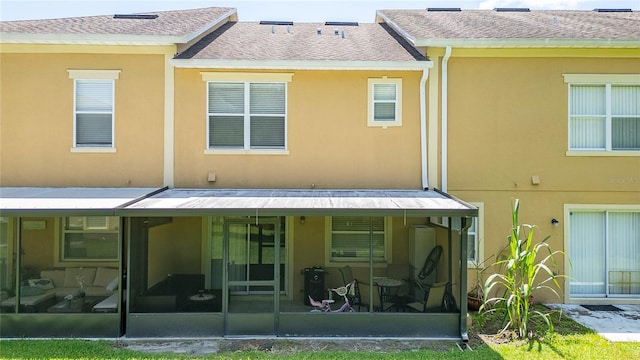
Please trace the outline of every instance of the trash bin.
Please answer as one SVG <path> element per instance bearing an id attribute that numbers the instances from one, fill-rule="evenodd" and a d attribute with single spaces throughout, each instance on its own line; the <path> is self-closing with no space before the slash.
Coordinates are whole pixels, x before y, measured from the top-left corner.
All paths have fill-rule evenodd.
<path id="1" fill-rule="evenodd" d="M 320 267 L 314 267 L 310 268 L 304 268 L 304 305 L 311 305 L 310 303 L 309 296 L 315 300 L 319 301 L 326 298 L 325 279 L 325 271 Z"/>

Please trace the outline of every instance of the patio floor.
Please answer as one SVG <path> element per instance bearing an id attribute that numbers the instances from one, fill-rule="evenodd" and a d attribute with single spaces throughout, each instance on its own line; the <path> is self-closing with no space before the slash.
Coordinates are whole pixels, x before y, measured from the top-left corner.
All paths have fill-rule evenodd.
<path id="1" fill-rule="evenodd" d="M 590 310 L 580 305 L 566 304 L 546 304 L 545 306 L 554 309 L 561 309 L 566 316 L 583 325 L 592 329 L 608 340 L 615 342 L 640 342 L 640 305 L 613 305 L 621 311 L 597 311 Z"/>

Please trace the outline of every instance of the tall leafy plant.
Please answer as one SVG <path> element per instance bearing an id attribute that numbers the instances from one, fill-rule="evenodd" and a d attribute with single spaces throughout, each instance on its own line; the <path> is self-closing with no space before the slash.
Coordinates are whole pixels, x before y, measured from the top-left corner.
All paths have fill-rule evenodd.
<path id="1" fill-rule="evenodd" d="M 487 312 L 500 311 L 506 313 L 506 323 L 501 332 L 510 329 L 514 330 L 519 338 L 529 337 L 529 324 L 532 316 L 539 316 L 544 319 L 549 333 L 554 331 L 549 315 L 532 309 L 530 301 L 534 292 L 544 289 L 548 290 L 560 297 L 556 289 L 561 288 L 557 280 L 563 275 L 558 275 L 553 272 L 549 265 L 555 265 L 554 256 L 559 255 L 564 255 L 562 251 L 552 251 L 547 241 L 549 236 L 540 242 L 534 243 L 534 234 L 535 226 L 526 224 L 520 225 L 518 217 L 519 209 L 519 199 L 514 199 L 512 206 L 512 229 L 502 256 L 493 264 L 501 270 L 486 279 L 484 293 L 488 296 L 480 310 Z M 498 294 L 493 296 L 488 294 Z"/>

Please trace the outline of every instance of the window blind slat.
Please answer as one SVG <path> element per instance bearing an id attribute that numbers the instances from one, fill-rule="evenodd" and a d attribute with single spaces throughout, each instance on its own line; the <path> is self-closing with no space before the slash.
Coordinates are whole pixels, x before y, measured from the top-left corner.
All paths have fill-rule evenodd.
<path id="1" fill-rule="evenodd" d="M 612 115 L 617 116 L 621 115 L 628 116 L 640 116 L 640 86 L 612 86 L 611 93 L 612 93 L 611 97 Z"/>
<path id="2" fill-rule="evenodd" d="M 606 115 L 606 89 L 604 85 L 600 86 L 582 85 L 578 86 L 574 84 L 571 88 L 571 96 L 570 101 L 571 111 L 571 115 L 585 115 L 589 116 L 598 115 Z"/>
<path id="3" fill-rule="evenodd" d="M 87 112 L 111 112 L 113 108 L 113 80 L 84 80 L 78 79 L 76 82 L 76 111 Z"/>
<path id="4" fill-rule="evenodd" d="M 252 116 L 251 119 L 250 139 L 252 147 L 284 148 L 285 143 L 284 134 L 284 130 L 285 124 L 284 117 L 270 116 Z"/>
<path id="5" fill-rule="evenodd" d="M 606 123 L 604 117 L 573 117 L 570 122 L 570 132 L 571 136 L 570 147 L 573 149 L 605 149 L 606 145 Z"/>
<path id="6" fill-rule="evenodd" d="M 112 140 L 112 118 L 111 114 L 76 114 L 76 146 L 111 146 Z"/>
<path id="7" fill-rule="evenodd" d="M 244 143 L 244 118 L 241 116 L 209 116 L 209 147 L 242 147 Z"/>
<path id="8" fill-rule="evenodd" d="M 376 261 L 384 261 L 386 248 L 385 243 L 385 238 L 384 217 L 332 217 L 332 231 L 331 250 L 332 258 L 337 259 L 360 259 L 364 261 L 368 260 L 370 256 L 370 241 L 372 241 L 373 249 L 373 259 Z M 371 227 L 373 233 L 369 232 Z"/>
<path id="9" fill-rule="evenodd" d="M 209 113 L 216 114 L 244 114 L 244 83 L 209 83 L 209 84 L 208 102 L 209 104 Z"/>
<path id="10" fill-rule="evenodd" d="M 570 289 L 571 294 L 598 295 L 604 295 L 605 293 L 605 235 L 605 217 L 603 212 L 573 212 L 570 219 L 570 254 L 572 263 L 570 281 L 571 282 Z"/>
<path id="11" fill-rule="evenodd" d="M 285 115 L 285 85 L 281 83 L 252 83 L 250 86 L 250 114 L 272 114 Z"/>
<path id="12" fill-rule="evenodd" d="M 387 100 L 396 100 L 396 84 L 374 84 L 374 101 Z"/>

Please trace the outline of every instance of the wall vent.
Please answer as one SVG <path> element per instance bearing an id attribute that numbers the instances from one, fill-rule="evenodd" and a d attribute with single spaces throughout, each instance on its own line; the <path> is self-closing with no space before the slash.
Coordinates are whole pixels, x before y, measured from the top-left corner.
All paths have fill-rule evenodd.
<path id="1" fill-rule="evenodd" d="M 432 12 L 458 12 L 462 11 L 461 8 L 448 7 L 440 8 L 433 8 L 429 7 L 431 8 L 427 8 L 427 11 Z"/>
<path id="2" fill-rule="evenodd" d="M 112 17 L 115 19 L 145 19 L 147 20 L 154 19 L 158 18 L 158 15 L 154 14 L 116 14 Z"/>
<path id="3" fill-rule="evenodd" d="M 497 12 L 530 12 L 530 9 L 528 8 L 495 8 L 494 10 Z"/>
<path id="4" fill-rule="evenodd" d="M 633 12 L 631 8 L 623 8 L 613 9 L 601 8 L 597 8 L 592 11 L 599 12 Z"/>

